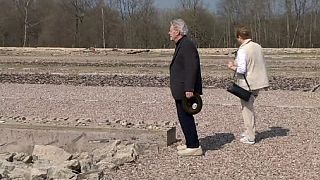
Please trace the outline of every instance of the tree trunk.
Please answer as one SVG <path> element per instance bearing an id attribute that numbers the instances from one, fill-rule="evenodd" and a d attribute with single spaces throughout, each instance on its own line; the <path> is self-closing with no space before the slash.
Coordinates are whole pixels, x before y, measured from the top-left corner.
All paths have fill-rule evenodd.
<path id="1" fill-rule="evenodd" d="M 105 29 L 104 14 L 104 7 L 101 7 L 101 11 L 102 21 L 102 35 L 103 47 L 104 49 L 106 44 L 105 37 Z"/>
<path id="2" fill-rule="evenodd" d="M 31 0 L 27 0 L 24 7 L 25 16 L 24 19 L 24 34 L 23 43 L 23 47 L 27 46 L 26 45 L 27 38 L 28 24 L 28 8 L 30 1 Z"/>
<path id="3" fill-rule="evenodd" d="M 291 48 L 293 48 L 294 47 L 297 36 L 298 33 L 300 28 L 301 22 L 301 16 L 303 16 L 305 11 L 306 1 L 307 0 L 298 0 L 299 1 L 299 5 L 297 1 L 297 0 L 295 0 L 295 4 L 296 18 L 296 25 L 293 37 L 291 44 Z"/>

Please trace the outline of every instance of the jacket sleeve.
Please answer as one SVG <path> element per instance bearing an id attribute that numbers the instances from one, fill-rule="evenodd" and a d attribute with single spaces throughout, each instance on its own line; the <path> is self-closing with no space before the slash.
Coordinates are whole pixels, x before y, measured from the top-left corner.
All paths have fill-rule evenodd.
<path id="1" fill-rule="evenodd" d="M 194 91 L 196 81 L 197 77 L 197 73 L 199 72 L 200 64 L 199 55 L 197 50 L 196 47 L 191 40 L 187 40 L 183 46 L 183 51 L 184 67 L 185 71 L 184 80 L 185 84 L 183 85 L 185 86 L 184 89 L 186 91 Z"/>

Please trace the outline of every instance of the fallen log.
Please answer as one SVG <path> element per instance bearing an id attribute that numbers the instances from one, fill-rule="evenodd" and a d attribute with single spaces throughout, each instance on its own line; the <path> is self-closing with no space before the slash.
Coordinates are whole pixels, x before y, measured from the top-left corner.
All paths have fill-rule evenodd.
<path id="1" fill-rule="evenodd" d="M 140 50 L 136 51 L 129 52 L 126 54 L 137 54 L 145 52 L 150 52 L 150 50 Z"/>

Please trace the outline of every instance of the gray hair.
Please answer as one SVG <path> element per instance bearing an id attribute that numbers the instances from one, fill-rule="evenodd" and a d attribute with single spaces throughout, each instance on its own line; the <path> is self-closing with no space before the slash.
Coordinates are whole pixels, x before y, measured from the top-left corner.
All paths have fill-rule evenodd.
<path id="1" fill-rule="evenodd" d="M 175 29 L 179 31 L 181 35 L 187 35 L 188 31 L 188 28 L 185 22 L 183 21 L 185 20 L 179 19 L 175 19 L 170 22 L 170 23 Z"/>

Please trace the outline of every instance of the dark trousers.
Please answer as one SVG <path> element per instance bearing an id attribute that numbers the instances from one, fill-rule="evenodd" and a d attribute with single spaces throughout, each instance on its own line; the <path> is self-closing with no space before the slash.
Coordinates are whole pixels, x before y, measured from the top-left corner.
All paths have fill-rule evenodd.
<path id="1" fill-rule="evenodd" d="M 187 147 L 190 148 L 198 148 L 199 146 L 199 141 L 196 128 L 195 121 L 193 115 L 191 115 L 185 112 L 182 106 L 182 100 L 175 100 L 176 104 L 177 112 L 180 125 L 182 130 L 185 137 Z"/>

